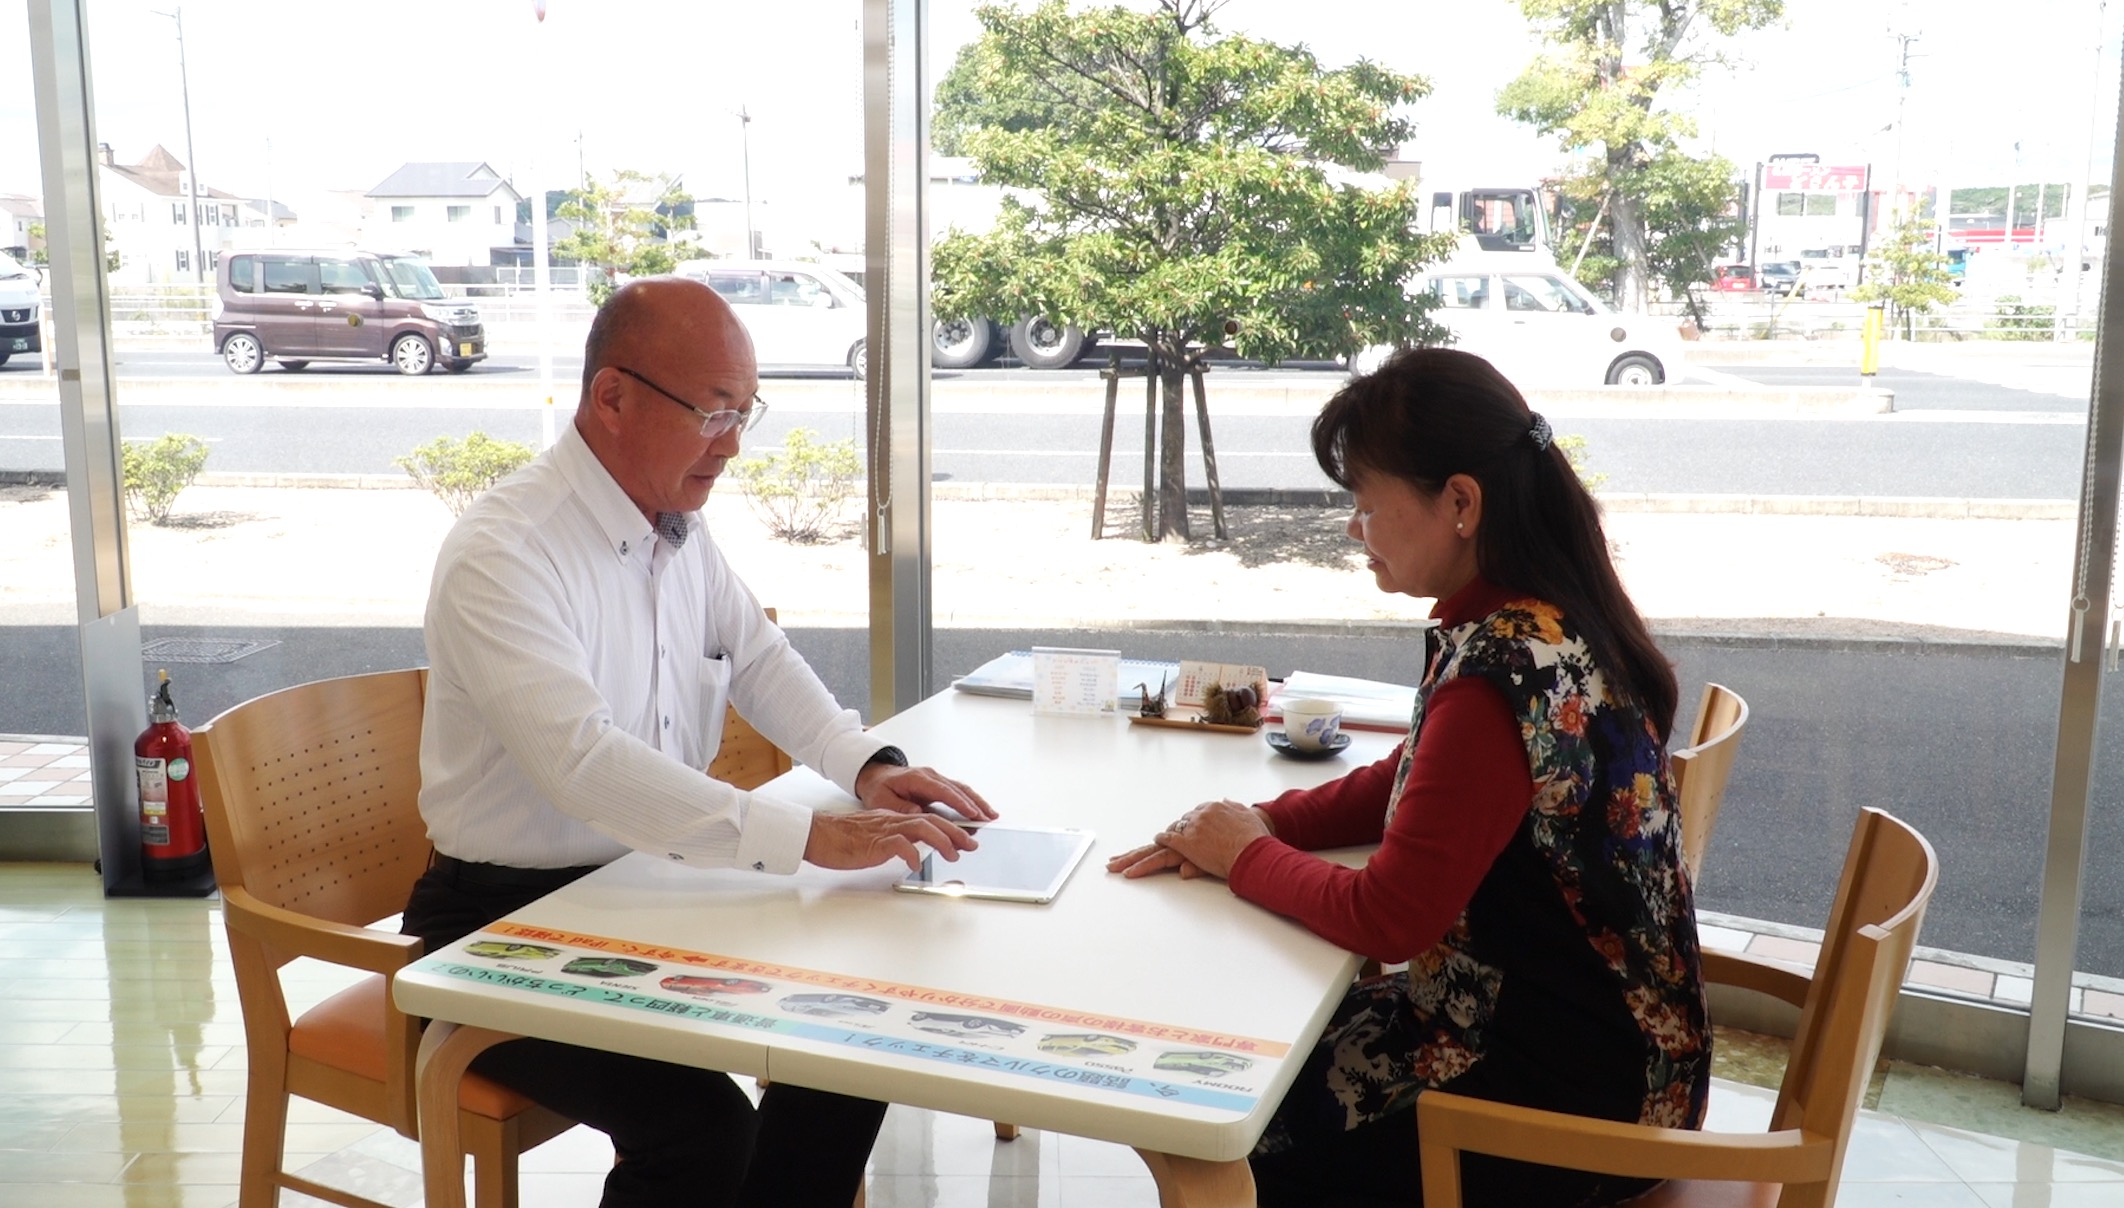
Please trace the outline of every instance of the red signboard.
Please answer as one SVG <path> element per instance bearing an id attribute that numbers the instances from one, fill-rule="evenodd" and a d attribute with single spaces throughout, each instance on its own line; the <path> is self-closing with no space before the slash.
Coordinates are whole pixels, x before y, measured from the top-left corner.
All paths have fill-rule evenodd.
<path id="1" fill-rule="evenodd" d="M 1765 191 L 1828 192 L 1863 192 L 1867 187 L 1868 167 L 1864 165 L 1841 166 L 1817 164 L 1772 164 L 1764 169 L 1763 187 Z"/>

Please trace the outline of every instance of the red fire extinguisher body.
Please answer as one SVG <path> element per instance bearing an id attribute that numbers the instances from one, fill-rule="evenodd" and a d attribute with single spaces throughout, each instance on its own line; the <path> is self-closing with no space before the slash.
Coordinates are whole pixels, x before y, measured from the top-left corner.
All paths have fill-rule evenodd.
<path id="1" fill-rule="evenodd" d="M 202 808 L 193 764 L 191 733 L 178 722 L 165 671 L 158 696 L 151 701 L 152 724 L 135 740 L 136 776 L 139 791 L 142 863 L 144 876 L 150 880 L 186 879 L 206 870 L 208 858 Z"/>

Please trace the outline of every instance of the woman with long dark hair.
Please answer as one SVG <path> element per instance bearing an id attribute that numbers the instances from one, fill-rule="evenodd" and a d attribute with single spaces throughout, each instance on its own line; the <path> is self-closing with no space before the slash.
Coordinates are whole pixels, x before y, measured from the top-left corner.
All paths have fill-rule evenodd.
<path id="1" fill-rule="evenodd" d="M 1226 877 L 1232 891 L 1378 961 L 1408 968 L 1355 983 L 1285 1097 L 1251 1160 L 1263 1206 L 1419 1202 L 1414 1098 L 1428 1088 L 1553 1110 L 1668 1127 L 1700 1127 L 1710 1076 L 1710 1046 L 1691 894 L 1682 863 L 1675 795 L 1666 750 L 1677 704 L 1677 682 L 1613 569 L 1597 508 L 1542 419 L 1486 360 L 1454 350 L 1406 351 L 1338 392 L 1314 422 L 1313 445 L 1322 470 L 1354 495 L 1350 529 L 1381 589 L 1435 600 L 1411 731 L 1398 754 L 1340 779 L 1250 808 L 1227 800 L 1202 805 L 1108 867 L 1136 877 L 1174 869 Z M 1470 1156 L 1462 1166 L 1469 1205 L 1556 1207 L 1616 1203 L 1648 1184 Z M 1366 866 L 1353 870 L 1309 854 L 1316 849 L 1377 842 Z"/>

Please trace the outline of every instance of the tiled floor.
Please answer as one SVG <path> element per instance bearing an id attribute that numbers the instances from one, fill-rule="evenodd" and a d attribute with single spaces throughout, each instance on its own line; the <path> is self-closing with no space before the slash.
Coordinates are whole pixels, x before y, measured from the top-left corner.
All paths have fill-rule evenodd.
<path id="1" fill-rule="evenodd" d="M 242 1028 L 217 902 L 105 899 L 86 865 L 0 864 L 0 981 L 7 1005 L 0 1015 L 0 1204 L 42 1208 L 221 1208 L 235 1203 L 245 1060 Z M 1970 1208 L 2116 1208 L 2124 1203 L 2124 1107 L 2073 1102 L 2058 1115 L 2021 1109 L 2010 1086 L 1892 1065 L 1858 1126 L 1839 1203 L 1850 1208 L 1896 1204 Z M 875 1151 L 869 1202 L 876 1207 L 1127 1208 L 1156 1203 L 1152 1185 L 1136 1156 L 1122 1147 L 1036 1131 L 999 1144 L 987 1122 L 895 1107 Z M 292 1164 L 316 1179 L 405 1205 L 419 1203 L 418 1148 L 389 1131 L 297 1100 L 288 1140 Z M 611 1152 L 599 1135 L 579 1129 L 524 1157 L 524 1208 L 594 1205 Z M 1760 1128 L 1773 1096 L 1745 1080 L 1775 1080 L 1776 1044 L 1734 1034 L 1721 1037 L 1721 1076 L 1713 1096 L 1713 1127 Z M 302 1007 L 346 983 L 340 972 L 298 963 L 289 970 L 291 997 Z M 290 1194 L 285 1205 L 320 1203 Z"/>

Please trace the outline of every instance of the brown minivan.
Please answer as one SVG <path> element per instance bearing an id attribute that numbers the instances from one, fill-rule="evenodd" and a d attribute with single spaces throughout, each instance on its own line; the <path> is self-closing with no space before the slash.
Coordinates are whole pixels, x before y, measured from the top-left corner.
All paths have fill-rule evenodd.
<path id="1" fill-rule="evenodd" d="M 386 360 L 407 376 L 427 373 L 438 364 L 450 372 L 461 372 L 487 355 L 478 308 L 466 298 L 448 298 L 426 265 L 414 257 L 364 252 L 274 250 L 223 254 L 217 272 L 218 292 L 213 329 L 215 346 L 232 372 L 254 374 L 270 359 L 286 370 L 301 370 L 312 360 Z"/>

